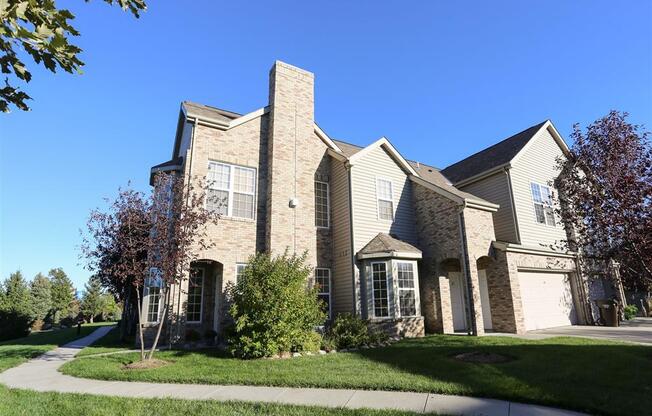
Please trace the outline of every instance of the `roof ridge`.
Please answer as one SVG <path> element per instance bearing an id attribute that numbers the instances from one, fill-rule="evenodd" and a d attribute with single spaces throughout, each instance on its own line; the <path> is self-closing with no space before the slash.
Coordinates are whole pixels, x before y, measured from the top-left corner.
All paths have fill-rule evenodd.
<path id="1" fill-rule="evenodd" d="M 502 140 L 480 150 L 442 169 L 445 170 L 463 162 L 481 153 L 496 147 L 511 139 L 524 133 L 531 129 L 535 128 L 540 129 L 545 123 L 549 121 L 547 118 L 546 120 L 537 124 L 531 126 Z"/>

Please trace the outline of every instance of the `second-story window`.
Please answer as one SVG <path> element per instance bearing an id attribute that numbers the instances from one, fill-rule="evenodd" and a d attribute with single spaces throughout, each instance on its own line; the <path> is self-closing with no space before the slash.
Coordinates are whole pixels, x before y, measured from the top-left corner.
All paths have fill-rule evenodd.
<path id="1" fill-rule="evenodd" d="M 255 169 L 227 164 L 218 162 L 209 162 L 208 174 L 209 188 L 207 198 L 207 209 L 214 211 L 221 215 L 242 218 L 253 219 L 254 215 L 256 173 Z"/>
<path id="2" fill-rule="evenodd" d="M 393 187 L 391 181 L 384 179 L 378 178 L 376 182 L 377 199 L 378 213 L 378 218 L 382 220 L 393 220 L 394 218 Z"/>
<path id="3" fill-rule="evenodd" d="M 531 189 L 535 212 L 536 220 L 539 223 L 551 226 L 555 226 L 555 221 L 553 204 L 551 191 L 549 187 L 532 182 L 531 185 Z"/>
<path id="4" fill-rule="evenodd" d="M 315 195 L 315 226 L 323 228 L 329 228 L 329 187 L 328 183 L 319 181 L 314 181 Z"/>

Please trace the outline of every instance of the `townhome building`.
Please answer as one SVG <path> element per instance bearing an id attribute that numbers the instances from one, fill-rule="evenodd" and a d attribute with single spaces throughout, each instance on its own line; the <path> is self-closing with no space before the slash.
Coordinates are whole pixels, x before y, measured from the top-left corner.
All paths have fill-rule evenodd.
<path id="1" fill-rule="evenodd" d="M 226 288 L 237 281 L 251 256 L 258 252 L 307 254 L 306 262 L 315 270 L 311 283 L 317 284 L 330 318 L 340 313 L 355 313 L 393 335 L 420 336 L 427 332 L 483 334 L 487 331 L 521 333 L 532 329 L 589 322 L 586 282 L 581 276 L 575 254 L 555 249 L 555 242 L 565 238 L 565 230 L 555 215 L 554 186 L 556 159 L 567 152 L 566 144 L 550 121 L 542 122 L 442 170 L 406 159 L 384 136 L 364 147 L 332 138 L 314 120 L 314 74 L 277 60 L 269 73 L 269 104 L 244 115 L 201 104 L 182 102 L 171 159 L 151 168 L 151 176 L 163 172 L 182 176 L 190 181 L 204 179 L 210 182 L 206 208 L 218 212 L 222 218 L 207 231 L 216 244 L 192 265 L 195 272 L 178 287 L 171 288 L 171 314 L 187 328 L 220 333 L 227 321 Z M 155 286 L 145 288 L 143 309 L 150 324 L 161 319 L 161 301 Z"/>

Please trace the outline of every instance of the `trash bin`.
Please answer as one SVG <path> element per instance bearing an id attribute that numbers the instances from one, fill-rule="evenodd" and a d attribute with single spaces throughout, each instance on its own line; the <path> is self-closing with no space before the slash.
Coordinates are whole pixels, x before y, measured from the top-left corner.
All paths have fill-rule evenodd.
<path id="1" fill-rule="evenodd" d="M 607 299 L 600 299 L 595 301 L 599 309 L 601 319 L 605 326 L 615 327 L 619 327 L 618 311 L 617 302 L 613 300 Z"/>

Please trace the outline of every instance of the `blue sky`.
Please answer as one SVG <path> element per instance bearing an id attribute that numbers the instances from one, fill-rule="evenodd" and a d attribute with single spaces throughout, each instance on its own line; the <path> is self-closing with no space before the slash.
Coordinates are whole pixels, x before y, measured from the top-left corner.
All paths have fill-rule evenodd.
<path id="1" fill-rule="evenodd" d="M 575 122 L 585 125 L 613 109 L 631 112 L 631 121 L 652 126 L 652 3 L 600 1 L 426 1 L 285 2 L 150 1 L 150 9 L 138 20 L 97 0 L 89 4 L 72 0 L 58 2 L 75 12 L 85 66 L 83 75 L 51 74 L 32 66 L 34 78 L 26 89 L 34 98 L 32 111 L 0 115 L 0 278 L 19 268 L 30 278 L 53 267 L 64 267 L 80 290 L 89 275 L 78 262 L 79 229 L 83 227 L 89 211 L 130 180 L 135 188 L 147 190 L 149 166 L 169 159 L 180 101 L 190 100 L 245 113 L 267 104 L 268 70 L 276 58 L 316 73 L 316 120 L 331 137 L 365 145 L 384 135 L 408 158 L 443 167 L 512 134 L 550 117 L 565 137 Z"/>

